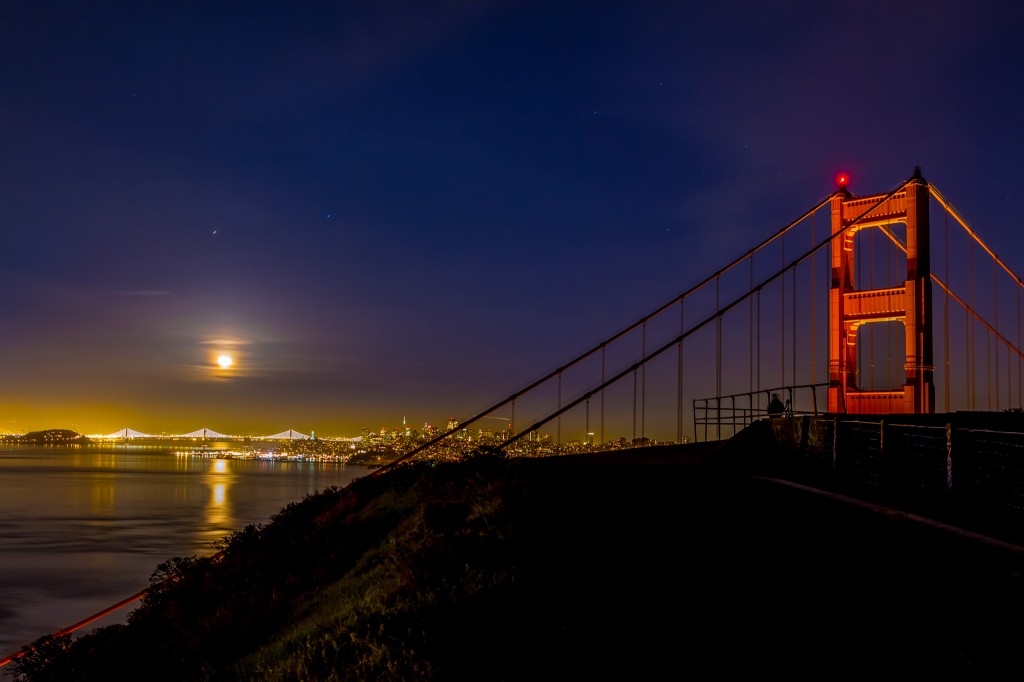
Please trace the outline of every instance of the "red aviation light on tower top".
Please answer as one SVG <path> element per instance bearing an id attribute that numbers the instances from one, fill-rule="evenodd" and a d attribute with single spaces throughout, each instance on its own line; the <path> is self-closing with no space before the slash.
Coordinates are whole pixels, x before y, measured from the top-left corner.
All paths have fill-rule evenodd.
<path id="1" fill-rule="evenodd" d="M 845 190 L 849 180 L 849 176 L 846 172 L 841 172 L 836 175 L 837 188 Z"/>

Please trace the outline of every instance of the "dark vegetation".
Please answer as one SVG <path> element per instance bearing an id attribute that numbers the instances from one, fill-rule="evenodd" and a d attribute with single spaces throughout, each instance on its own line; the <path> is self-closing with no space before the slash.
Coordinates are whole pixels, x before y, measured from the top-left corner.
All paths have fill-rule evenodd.
<path id="1" fill-rule="evenodd" d="M 1016 660 L 1021 643 L 1024 557 L 1019 553 L 748 475 L 751 464 L 763 465 L 772 453 L 761 436 L 751 431 L 710 456 L 699 446 L 572 457 L 510 460 L 485 452 L 458 464 L 416 463 L 336 489 L 326 490 L 286 507 L 266 525 L 246 527 L 225 541 L 221 559 L 176 558 L 158 566 L 151 591 L 126 625 L 109 626 L 77 639 L 44 639 L 14 664 L 21 680 L 469 680 L 737 678 L 833 679 L 894 676 L 984 678 Z"/>
<path id="2" fill-rule="evenodd" d="M 29 444 L 42 444 L 46 445 L 59 444 L 85 444 L 93 442 L 89 438 L 71 430 L 65 429 L 50 429 L 46 430 L 30 432 L 20 435 L 14 435 L 4 436 L 5 440 L 13 442 Z"/>

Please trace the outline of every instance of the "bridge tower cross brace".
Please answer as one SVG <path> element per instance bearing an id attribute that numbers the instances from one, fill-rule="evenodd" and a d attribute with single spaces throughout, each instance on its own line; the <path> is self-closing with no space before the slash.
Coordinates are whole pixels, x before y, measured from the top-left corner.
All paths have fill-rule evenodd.
<path id="1" fill-rule="evenodd" d="M 930 191 L 918 168 L 901 190 L 888 197 L 881 195 L 854 197 L 843 188 L 831 199 L 831 220 L 833 239 L 831 245 L 831 284 L 829 298 L 829 373 L 828 408 L 830 412 L 858 414 L 934 413 L 932 308 L 928 201 Z M 887 225 L 900 222 L 906 226 L 907 272 L 903 285 L 881 289 L 858 289 L 854 276 L 854 240 L 859 230 Z M 903 322 L 905 334 L 905 386 L 894 390 L 865 390 L 857 385 L 857 332 L 862 325 L 887 321 Z"/>

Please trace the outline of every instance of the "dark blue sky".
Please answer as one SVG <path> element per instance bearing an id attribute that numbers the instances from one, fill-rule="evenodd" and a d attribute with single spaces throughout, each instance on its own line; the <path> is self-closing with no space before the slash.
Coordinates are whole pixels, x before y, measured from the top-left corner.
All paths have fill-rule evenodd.
<path id="1" fill-rule="evenodd" d="M 0 432 L 60 426 L 94 434 L 128 426 L 149 431 L 314 429 L 323 434 L 354 435 L 364 426 L 461 418 L 514 390 L 688 287 L 832 192 L 836 170 L 848 170 L 854 193 L 884 192 L 910 175 L 917 164 L 1017 271 L 1024 270 L 1017 186 L 1024 70 L 1024 10 L 1002 2 L 752 3 L 607 2 L 99 3 L 5 2 L 0 10 Z M 231 371 L 213 369 L 221 352 L 235 357 Z"/>

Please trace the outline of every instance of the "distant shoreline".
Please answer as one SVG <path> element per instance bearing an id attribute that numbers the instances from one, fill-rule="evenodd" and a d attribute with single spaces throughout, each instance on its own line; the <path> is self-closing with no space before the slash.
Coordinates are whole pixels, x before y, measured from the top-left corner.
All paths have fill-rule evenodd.
<path id="1" fill-rule="evenodd" d="M 30 432 L 25 434 L 0 434 L 0 442 L 18 444 L 47 445 L 63 445 L 67 444 L 84 445 L 188 445 L 202 444 L 209 445 L 219 444 L 228 445 L 276 444 L 294 442 L 307 439 L 277 439 L 262 437 L 208 437 L 158 436 L 119 438 L 92 438 L 73 431 L 61 429 L 54 429 L 45 431 Z M 331 441 L 334 439 L 326 438 L 319 440 Z"/>
<path id="2" fill-rule="evenodd" d="M 92 439 L 67 429 L 52 429 L 48 430 L 31 432 L 21 435 L 6 435 L 0 436 L 0 442 L 18 444 L 41 445 L 86 445 L 95 443 Z"/>

